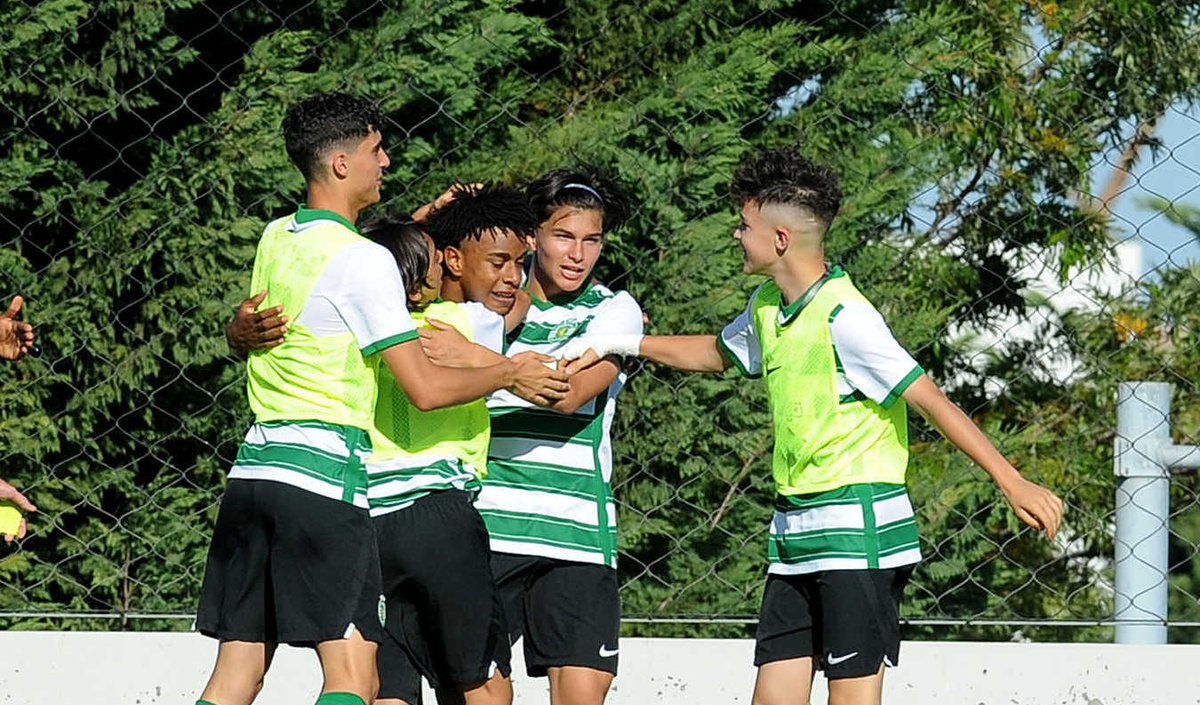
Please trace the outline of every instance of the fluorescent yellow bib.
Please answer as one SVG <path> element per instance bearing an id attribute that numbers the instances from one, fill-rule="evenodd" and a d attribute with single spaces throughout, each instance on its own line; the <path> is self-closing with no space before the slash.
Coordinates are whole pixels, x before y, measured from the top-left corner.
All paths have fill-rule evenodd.
<path id="1" fill-rule="evenodd" d="M 284 343 L 268 350 L 251 353 L 248 363 L 248 388 L 250 404 L 258 423 L 286 420 L 313 420 L 365 429 L 370 427 L 375 402 L 377 355 L 364 358 L 352 333 L 318 337 L 298 321 L 311 291 L 333 255 L 346 246 L 365 240 L 346 223 L 322 219 L 301 223 L 289 217 L 271 222 L 265 229 L 257 251 L 252 280 L 252 291 L 269 290 L 262 307 L 282 305 L 292 321 Z"/>
<path id="2" fill-rule="evenodd" d="M 764 377 L 774 424 L 775 441 L 773 471 L 778 493 L 789 496 L 827 491 L 852 484 L 871 483 L 904 484 L 908 456 L 906 406 L 900 399 L 887 408 L 858 394 L 844 398 L 838 393 L 840 370 L 829 327 L 831 317 L 842 303 L 852 301 L 870 304 L 844 274 L 827 279 L 814 296 L 790 321 L 780 325 L 781 294 L 774 282 L 768 282 L 756 293 L 752 311 L 754 324 L 762 349 Z"/>
<path id="3" fill-rule="evenodd" d="M 464 404 L 426 412 L 415 408 L 386 367 L 378 370 L 379 394 L 370 435 L 374 452 L 369 461 L 373 465 L 392 459 L 410 457 L 453 458 L 470 465 L 478 477 L 486 475 L 488 445 L 490 438 L 490 420 L 485 401 L 480 399 Z M 426 317 L 447 322 L 474 343 L 472 328 L 467 312 L 456 302 L 437 302 L 412 317 L 418 326 L 427 325 Z"/>

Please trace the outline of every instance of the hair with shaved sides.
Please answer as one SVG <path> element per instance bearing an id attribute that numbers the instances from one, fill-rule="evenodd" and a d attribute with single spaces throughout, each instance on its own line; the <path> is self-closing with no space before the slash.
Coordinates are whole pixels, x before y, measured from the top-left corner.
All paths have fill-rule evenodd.
<path id="1" fill-rule="evenodd" d="M 789 206 L 809 212 L 822 223 L 822 230 L 827 230 L 839 209 L 843 198 L 836 174 L 828 167 L 816 163 L 803 156 L 795 145 L 764 151 L 746 160 L 735 172 L 730 187 L 732 195 L 740 207 L 752 201 L 761 209 L 774 205 Z"/>
<path id="2" fill-rule="evenodd" d="M 310 184 L 325 176 L 319 168 L 324 156 L 331 150 L 337 148 L 351 149 L 356 146 L 374 130 L 379 130 L 385 117 L 373 102 L 346 94 L 333 92 L 317 95 L 300 102 L 289 109 L 282 123 L 286 149 L 290 159 Z"/>

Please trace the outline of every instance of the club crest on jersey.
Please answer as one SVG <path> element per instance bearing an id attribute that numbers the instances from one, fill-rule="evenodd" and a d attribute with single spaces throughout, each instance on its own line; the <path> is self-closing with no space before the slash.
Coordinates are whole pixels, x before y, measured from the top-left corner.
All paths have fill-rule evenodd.
<path id="1" fill-rule="evenodd" d="M 386 598 L 382 593 L 379 597 L 377 605 L 377 616 L 381 626 L 386 626 L 387 616 L 387 605 Z"/>
<path id="2" fill-rule="evenodd" d="M 581 327 L 581 322 L 577 321 L 563 322 L 551 330 L 548 337 L 550 341 L 559 341 L 571 338 Z"/>

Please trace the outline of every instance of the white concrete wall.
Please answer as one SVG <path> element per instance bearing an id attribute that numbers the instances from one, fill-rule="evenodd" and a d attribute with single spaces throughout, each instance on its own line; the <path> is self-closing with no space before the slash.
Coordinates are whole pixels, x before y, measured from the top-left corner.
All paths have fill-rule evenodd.
<path id="1" fill-rule="evenodd" d="M 1200 646 L 1146 646 L 906 642 L 902 649 L 902 662 L 885 680 L 885 704 L 898 705 L 1179 705 L 1200 703 Z M 215 656 L 215 642 L 191 633 L 106 633 L 0 632 L 0 705 L 194 705 Z M 751 640 L 624 639 L 621 643 L 621 673 L 607 702 L 613 705 L 736 705 L 749 703 L 754 676 Z M 313 652 L 281 647 L 259 702 L 263 705 L 309 705 L 319 691 L 319 677 Z M 528 679 L 519 663 L 515 681 L 516 704 L 549 705 L 544 679 Z M 819 677 L 812 702 L 825 703 L 825 689 Z"/>

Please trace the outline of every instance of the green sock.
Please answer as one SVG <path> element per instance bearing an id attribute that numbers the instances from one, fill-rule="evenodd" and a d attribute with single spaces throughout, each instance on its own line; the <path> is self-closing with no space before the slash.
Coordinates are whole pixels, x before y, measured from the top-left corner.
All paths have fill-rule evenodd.
<path id="1" fill-rule="evenodd" d="M 315 705 L 366 705 L 362 698 L 353 693 L 345 692 L 330 692 L 321 694 L 317 700 Z"/>
<path id="2" fill-rule="evenodd" d="M 205 700 L 196 700 L 196 705 L 215 705 L 215 704 Z"/>

